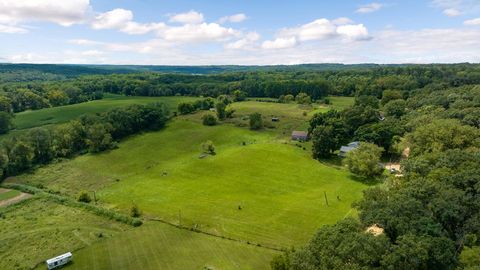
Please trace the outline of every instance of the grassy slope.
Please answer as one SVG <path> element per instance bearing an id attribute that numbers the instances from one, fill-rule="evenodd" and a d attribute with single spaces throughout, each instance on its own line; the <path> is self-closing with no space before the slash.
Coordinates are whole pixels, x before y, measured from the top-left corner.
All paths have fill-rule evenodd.
<path id="1" fill-rule="evenodd" d="M 366 185 L 351 180 L 347 172 L 326 166 L 311 159 L 310 152 L 294 146 L 273 141 L 271 132 L 254 132 L 229 125 L 205 127 L 190 120 L 175 120 L 163 131 L 140 135 L 121 143 L 119 149 L 98 155 L 88 155 L 42 168 L 32 175 L 24 175 L 8 181 L 41 184 L 73 195 L 81 189 L 98 190 L 97 195 L 104 202 L 125 210 L 134 202 L 147 214 L 165 219 L 175 223 L 179 222 L 179 210 L 183 224 L 190 225 L 197 224 L 203 230 L 233 237 L 276 246 L 287 246 L 304 243 L 319 226 L 337 221 L 349 213 L 351 201 L 361 197 L 361 191 Z M 217 145 L 217 155 L 203 159 L 198 158 L 201 142 L 210 139 Z M 330 198 L 330 206 L 326 207 L 323 195 L 324 190 Z M 242 205 L 243 209 L 238 211 L 238 205 Z M 242 146 L 244 140 L 248 145 Z"/>
<path id="2" fill-rule="evenodd" d="M 1 209 L 4 213 L 4 218 L 0 218 L 0 269 L 30 269 L 40 262 L 46 259 L 68 251 L 72 251 L 85 246 L 99 239 L 94 233 L 103 232 L 104 236 L 108 237 L 128 228 L 126 225 L 113 222 L 84 211 L 56 204 L 41 198 L 34 198 L 18 204 L 10 206 L 5 209 Z"/>
<path id="3" fill-rule="evenodd" d="M 354 104 L 354 98 L 352 97 L 333 96 L 329 96 L 330 104 L 331 102 L 330 106 L 337 110 L 342 110 Z"/>
<path id="4" fill-rule="evenodd" d="M 21 194 L 22 193 L 16 190 L 12 190 L 2 193 L 0 193 L 0 201 L 5 200 L 7 200 L 15 197 Z"/>
<path id="5" fill-rule="evenodd" d="M 169 107 L 171 111 L 176 110 L 177 103 L 197 100 L 197 98 L 193 97 L 134 97 L 114 95 L 107 95 L 104 99 L 71 105 L 56 107 L 33 111 L 28 111 L 17 113 L 13 123 L 17 129 L 24 129 L 51 124 L 55 124 L 69 121 L 87 113 L 97 113 L 106 111 L 115 107 L 120 107 L 132 104 L 146 104 L 156 102 L 163 102 Z"/>
<path id="6" fill-rule="evenodd" d="M 213 237 L 185 230 L 181 230 L 161 223 L 151 222 L 138 228 L 124 233 L 106 241 L 99 242 L 74 254 L 74 263 L 64 269 L 82 269 L 89 270 L 112 269 L 120 270 L 135 269 L 155 270 L 202 269 L 206 267 L 210 269 L 269 269 L 269 262 L 276 252 L 262 248 Z"/>
<path id="7" fill-rule="evenodd" d="M 351 180 L 345 171 L 325 166 L 311 159 L 307 144 L 307 151 L 284 142 L 290 128 L 300 128 L 308 118 L 302 115 L 303 110 L 294 104 L 279 104 L 253 103 L 235 103 L 238 118 L 231 121 L 238 124 L 241 116 L 260 110 L 268 121 L 268 114 L 280 115 L 281 122 L 272 124 L 277 128 L 254 132 L 227 124 L 214 127 L 200 126 L 200 113 L 172 121 L 165 130 L 133 137 L 121 143 L 119 149 L 97 155 L 87 155 L 41 168 L 33 174 L 27 174 L 8 181 L 41 184 L 74 195 L 81 189 L 95 190 L 102 203 L 127 211 L 133 201 L 137 203 L 147 216 L 155 216 L 178 224 L 180 212 L 182 225 L 198 225 L 201 230 L 276 246 L 302 245 L 320 225 L 337 221 L 350 213 L 350 202 L 360 197 L 365 185 Z M 155 222 L 148 222 L 143 226 L 101 241 L 75 252 L 75 262 L 68 269 L 201 269 L 207 265 L 217 269 L 267 269 L 273 253 L 265 249 L 178 229 Z M 7 239 L 12 238 L 6 247 L 7 254 L 0 249 L 1 258 L 7 266 L 31 253 L 42 260 L 61 252 L 79 247 L 77 233 L 72 237 L 73 228 L 96 223 L 73 210 L 74 218 L 61 211 L 51 223 L 45 223 L 45 219 L 56 207 L 47 204 L 33 205 L 31 210 L 16 215 L 16 229 L 26 232 L 18 243 L 11 227 L 0 224 Z M 212 139 L 217 147 L 218 155 L 199 160 L 200 143 L 207 139 Z M 45 247 L 42 251 L 27 249 L 27 242 Z M 326 207 L 323 196 L 325 190 L 329 198 L 330 206 Z M 37 227 L 49 235 L 32 233 Z M 98 226 L 93 229 L 87 234 L 91 237 Z M 55 224 L 60 231 L 50 231 Z M 307 110 L 310 116 L 314 110 Z M 36 227 L 32 221 L 39 222 Z"/>

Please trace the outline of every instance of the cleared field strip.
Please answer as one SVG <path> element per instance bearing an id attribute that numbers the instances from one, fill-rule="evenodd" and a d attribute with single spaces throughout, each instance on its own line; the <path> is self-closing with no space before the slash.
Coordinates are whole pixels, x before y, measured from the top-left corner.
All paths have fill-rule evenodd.
<path id="1" fill-rule="evenodd" d="M 74 258 L 74 263 L 64 269 L 74 269 L 96 270 L 105 269 L 156 269 L 179 270 L 177 269 L 204 269 L 208 267 L 212 269 L 222 269 L 226 270 L 233 269 L 269 269 L 269 262 L 277 252 L 258 247 L 248 245 L 176 228 L 157 222 L 148 222 L 142 226 L 107 240 L 98 242 L 75 253 Z"/>

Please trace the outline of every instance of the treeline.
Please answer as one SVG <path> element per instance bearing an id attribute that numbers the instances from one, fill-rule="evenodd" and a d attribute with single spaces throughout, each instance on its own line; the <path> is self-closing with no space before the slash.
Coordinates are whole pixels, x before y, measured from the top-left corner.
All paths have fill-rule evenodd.
<path id="1" fill-rule="evenodd" d="M 128 95 L 156 96 L 161 95 L 176 95 L 217 96 L 221 94 L 229 94 L 236 90 L 240 90 L 252 97 L 271 97 L 275 98 L 289 94 L 296 95 L 302 91 L 316 100 L 328 94 L 339 95 L 371 95 L 380 98 L 384 90 L 410 91 L 423 88 L 429 85 L 447 88 L 480 83 L 480 65 L 462 64 L 456 65 L 425 65 L 385 66 L 339 70 L 311 71 L 304 69 L 285 71 L 232 72 L 212 75 L 164 74 L 152 73 L 100 76 L 86 76 L 81 79 L 84 83 L 93 84 L 104 92 L 116 93 Z"/>
<path id="2" fill-rule="evenodd" d="M 329 95 L 368 95 L 380 98 L 385 90 L 402 91 L 405 99 L 410 92 L 428 87 L 437 89 L 462 86 L 480 83 L 480 65 L 464 64 L 449 65 L 363 66 L 348 68 L 340 68 L 309 70 L 303 66 L 294 66 L 289 68 L 265 69 L 258 71 L 231 72 L 207 75 L 149 73 L 109 74 L 113 72 L 124 73 L 133 70 L 139 71 L 148 69 L 128 67 L 101 67 L 104 71 L 96 73 L 88 68 L 99 68 L 97 67 L 70 67 L 65 69 L 64 79 L 59 78 L 63 66 L 46 66 L 55 72 L 55 76 L 45 75 L 45 81 L 32 81 L 21 83 L 0 83 L 1 111 L 18 112 L 26 110 L 71 104 L 102 98 L 103 93 L 111 93 L 136 96 L 165 96 L 180 95 L 216 97 L 223 94 L 231 94 L 238 89 L 251 97 L 268 97 L 277 98 L 288 95 L 296 96 L 300 93 L 305 93 L 315 101 Z M 20 66 L 12 65 L 0 65 L 0 69 L 5 69 L 4 73 L 0 73 L 0 79 L 15 73 L 27 75 L 32 73 L 35 65 Z M 79 75 L 90 74 L 88 70 L 97 75 L 71 76 L 69 72 Z M 11 68 L 10 74 L 5 71 Z"/>
<path id="3" fill-rule="evenodd" d="M 338 144 L 331 148 L 332 144 L 353 140 L 372 142 L 391 152 L 409 150 L 409 156 L 402 161 L 402 177 L 389 177 L 383 185 L 366 190 L 362 200 L 353 205 L 358 211 L 359 220 L 349 218 L 332 225 L 322 227 L 304 248 L 290 251 L 272 261 L 272 269 L 474 269 L 480 265 L 480 146 L 480 86 L 464 86 L 455 88 L 427 87 L 406 93 L 401 91 L 384 91 L 380 100 L 370 96 L 357 98 L 355 106 L 342 112 L 331 112 L 314 116 L 311 121 L 314 145 L 314 156 L 320 153 L 331 155 Z"/>
<path id="4" fill-rule="evenodd" d="M 20 136 L 9 139 L 3 141 L 0 147 L 0 169 L 3 177 L 17 174 L 40 164 L 45 164 L 57 158 L 66 158 L 81 153 L 90 152 L 95 153 L 115 147 L 117 141 L 127 136 L 146 130 L 157 130 L 164 126 L 169 117 L 169 113 L 163 104 L 153 104 L 149 105 L 133 105 L 123 108 L 116 108 L 101 114 L 81 116 L 78 120 L 73 120 L 67 123 L 48 128 L 35 128 Z"/>

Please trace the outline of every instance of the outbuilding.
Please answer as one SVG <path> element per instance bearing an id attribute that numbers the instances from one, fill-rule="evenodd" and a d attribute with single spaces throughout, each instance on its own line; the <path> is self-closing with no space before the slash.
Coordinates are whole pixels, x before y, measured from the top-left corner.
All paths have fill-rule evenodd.
<path id="1" fill-rule="evenodd" d="M 361 143 L 357 141 L 349 143 L 347 146 L 341 146 L 340 150 L 338 155 L 343 157 L 349 152 L 359 147 L 360 144 Z"/>
<path id="2" fill-rule="evenodd" d="M 292 140 L 301 141 L 307 141 L 308 139 L 308 133 L 304 131 L 293 131 L 291 137 Z"/>
<path id="3" fill-rule="evenodd" d="M 72 260 L 73 256 L 71 252 L 68 252 L 66 253 L 53 258 L 46 260 L 46 263 L 49 270 L 54 269 L 56 269 L 68 263 Z"/>

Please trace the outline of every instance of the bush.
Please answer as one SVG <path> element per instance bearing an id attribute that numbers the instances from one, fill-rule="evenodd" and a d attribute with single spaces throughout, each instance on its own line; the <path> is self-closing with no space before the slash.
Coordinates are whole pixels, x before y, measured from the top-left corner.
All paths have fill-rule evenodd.
<path id="1" fill-rule="evenodd" d="M 203 153 L 207 154 L 214 155 L 216 154 L 215 149 L 215 147 L 212 141 L 208 140 L 208 141 L 202 143 L 202 147 Z"/>
<path id="2" fill-rule="evenodd" d="M 224 120 L 226 117 L 226 107 L 225 103 L 221 102 L 218 102 L 215 106 L 217 116 L 219 120 Z"/>
<path id="3" fill-rule="evenodd" d="M 209 126 L 213 126 L 217 124 L 217 119 L 214 115 L 208 114 L 207 114 L 202 117 L 203 123 L 203 125 Z"/>
<path id="4" fill-rule="evenodd" d="M 250 129 L 255 130 L 261 129 L 263 126 L 262 115 L 259 113 L 254 113 L 250 115 L 249 120 Z"/>
<path id="5" fill-rule="evenodd" d="M 135 218 L 140 216 L 141 215 L 141 211 L 140 210 L 136 204 L 133 204 L 130 209 L 130 216 Z"/>
<path id="6" fill-rule="evenodd" d="M 86 203 L 90 203 L 91 202 L 91 198 L 87 191 L 81 191 L 78 195 L 77 197 L 77 201 Z"/>

